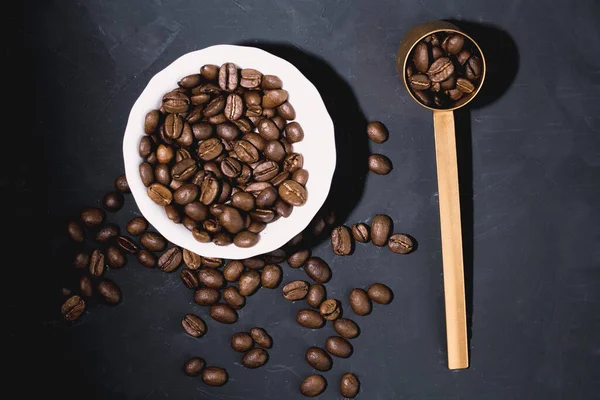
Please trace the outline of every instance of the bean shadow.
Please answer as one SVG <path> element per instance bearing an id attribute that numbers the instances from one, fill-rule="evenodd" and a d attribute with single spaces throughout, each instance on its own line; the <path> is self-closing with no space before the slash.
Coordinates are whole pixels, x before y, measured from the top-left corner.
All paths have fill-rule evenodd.
<path id="1" fill-rule="evenodd" d="M 473 173 L 471 115 L 470 107 L 474 109 L 484 108 L 490 105 L 503 96 L 513 83 L 519 68 L 519 53 L 515 42 L 509 34 L 496 26 L 449 19 L 445 21 L 453 23 L 470 36 L 477 41 L 483 52 L 486 60 L 486 77 L 482 89 L 468 107 L 455 111 L 455 122 L 461 210 L 461 217 L 463 241 L 463 250 L 467 315 L 467 327 L 469 342 L 473 337 L 474 272 L 474 215 L 473 192 Z"/>
<path id="2" fill-rule="evenodd" d="M 329 195 L 323 207 L 302 235 L 289 248 L 311 248 L 320 244 L 327 238 L 332 228 L 339 223 L 343 223 L 358 203 L 363 195 L 366 176 L 368 171 L 367 161 L 370 151 L 367 134 L 365 134 L 367 121 L 360 108 L 353 91 L 346 81 L 326 62 L 322 58 L 308 53 L 297 47 L 280 43 L 249 40 L 241 43 L 241 45 L 257 47 L 288 61 L 297 67 L 315 86 L 321 95 L 334 124 L 336 145 L 337 163 Z"/>

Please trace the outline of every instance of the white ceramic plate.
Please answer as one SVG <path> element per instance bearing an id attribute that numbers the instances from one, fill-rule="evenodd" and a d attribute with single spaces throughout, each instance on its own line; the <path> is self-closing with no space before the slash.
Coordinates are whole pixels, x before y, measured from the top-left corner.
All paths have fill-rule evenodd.
<path id="1" fill-rule="evenodd" d="M 329 192 L 336 162 L 334 126 L 321 97 L 314 85 L 293 65 L 282 59 L 257 48 L 228 45 L 216 45 L 184 55 L 154 76 L 132 107 L 124 135 L 123 148 L 126 176 L 134 198 L 143 216 L 166 238 L 173 243 L 203 256 L 231 259 L 243 259 L 270 252 L 281 247 L 307 226 L 323 204 Z M 149 197 L 139 175 L 139 165 L 142 160 L 138 152 L 139 141 L 144 135 L 143 129 L 145 116 L 150 110 L 159 108 L 163 95 L 177 86 L 177 82 L 186 75 L 197 73 L 203 64 L 221 64 L 231 61 L 241 68 L 254 68 L 265 74 L 278 75 L 282 80 L 284 89 L 289 92 L 289 99 L 297 114 L 296 120 L 303 128 L 305 135 L 304 140 L 294 145 L 294 150 L 304 156 L 304 168 L 310 173 L 307 184 L 308 198 L 305 206 L 295 207 L 289 218 L 282 218 L 271 224 L 261 233 L 259 242 L 251 248 L 241 248 L 231 245 L 222 247 L 209 243 L 198 243 L 183 225 L 174 223 L 167 218 L 164 208 L 154 203 Z"/>

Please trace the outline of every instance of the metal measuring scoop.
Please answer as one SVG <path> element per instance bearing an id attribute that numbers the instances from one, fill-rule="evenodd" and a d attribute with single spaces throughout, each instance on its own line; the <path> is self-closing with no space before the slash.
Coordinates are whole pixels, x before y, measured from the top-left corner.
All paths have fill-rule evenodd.
<path id="1" fill-rule="evenodd" d="M 481 49 L 475 41 L 453 24 L 443 21 L 435 21 L 419 25 L 411 29 L 400 43 L 396 60 L 397 69 L 410 95 L 417 103 L 433 112 L 439 199 L 444 283 L 448 360 L 448 369 L 463 369 L 469 367 L 466 321 L 465 286 L 464 277 L 462 236 L 455 132 L 454 115 L 453 111 L 468 104 L 477 94 L 482 87 L 486 72 L 485 58 Z M 407 72 L 411 54 L 415 45 L 428 36 L 437 32 L 452 32 L 459 33 L 472 42 L 479 52 L 482 63 L 482 71 L 478 87 L 471 93 L 461 99 L 451 108 L 443 109 L 433 108 L 424 104 L 415 97 L 409 87 Z"/>

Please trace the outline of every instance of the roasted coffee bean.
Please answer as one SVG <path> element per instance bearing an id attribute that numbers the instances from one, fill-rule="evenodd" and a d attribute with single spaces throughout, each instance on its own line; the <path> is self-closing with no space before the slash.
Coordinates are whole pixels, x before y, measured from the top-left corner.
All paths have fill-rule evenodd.
<path id="1" fill-rule="evenodd" d="M 387 175 L 392 169 L 392 164 L 390 160 L 385 155 L 377 154 L 371 154 L 368 159 L 368 168 L 373 172 L 380 175 Z"/>
<path id="2" fill-rule="evenodd" d="M 90 260 L 90 256 L 87 252 L 83 251 L 80 251 L 75 254 L 73 265 L 74 264 L 75 268 L 82 269 L 84 269 L 88 267 Z"/>
<path id="3" fill-rule="evenodd" d="M 153 147 L 152 139 L 148 136 L 144 136 L 140 141 L 139 145 L 138 150 L 140 157 L 145 158 L 146 158 L 152 153 Z"/>
<path id="4" fill-rule="evenodd" d="M 454 66 L 451 60 L 447 57 L 441 57 L 432 63 L 427 72 L 428 75 L 432 82 L 441 82 L 449 78 L 454 72 Z"/>
<path id="5" fill-rule="evenodd" d="M 201 80 L 201 75 L 199 74 L 193 74 L 185 77 L 181 79 L 178 83 L 179 86 L 185 88 L 189 89 L 194 87 L 200 84 Z"/>
<path id="6" fill-rule="evenodd" d="M 315 369 L 319 371 L 328 371 L 332 368 L 333 362 L 330 356 L 324 349 L 317 347 L 309 347 L 306 352 L 305 357 L 308 364 Z"/>
<path id="7" fill-rule="evenodd" d="M 169 273 L 175 271 L 180 265 L 182 261 L 182 250 L 178 247 L 171 247 L 164 252 L 158 259 L 158 266 L 161 271 Z"/>
<path id="8" fill-rule="evenodd" d="M 321 303 L 319 310 L 321 315 L 327 320 L 333 321 L 337 319 L 341 314 L 341 307 L 339 301 L 332 299 L 327 299 Z"/>
<path id="9" fill-rule="evenodd" d="M 431 51 L 432 55 L 432 60 L 436 60 L 441 57 L 445 56 L 446 54 L 443 49 L 438 46 L 433 46 Z"/>
<path id="10" fill-rule="evenodd" d="M 199 194 L 199 190 L 198 186 L 190 183 L 186 183 L 179 187 L 173 194 L 173 199 L 175 203 L 181 205 L 185 205 L 189 204 L 193 202 L 197 199 Z"/>
<path id="11" fill-rule="evenodd" d="M 277 287 L 281 281 L 282 275 L 282 271 L 280 266 L 275 264 L 267 264 L 264 268 L 261 273 L 261 283 L 263 287 L 267 288 L 272 289 Z"/>
<path id="12" fill-rule="evenodd" d="M 458 78 L 456 81 L 456 88 L 462 92 L 468 94 L 472 93 L 475 89 L 475 87 L 469 80 L 462 78 Z"/>
<path id="13" fill-rule="evenodd" d="M 149 268 L 153 268 L 155 267 L 157 262 L 154 254 L 148 250 L 142 249 L 137 254 L 137 259 L 144 267 Z"/>
<path id="14" fill-rule="evenodd" d="M 236 246 L 244 248 L 248 248 L 253 246 L 257 243 L 259 239 L 258 235 L 252 232 L 247 231 L 243 231 L 235 235 L 233 242 Z"/>
<path id="15" fill-rule="evenodd" d="M 196 241 L 200 242 L 201 243 L 206 243 L 211 241 L 211 237 L 209 233 L 203 230 L 196 228 L 195 227 L 193 231 L 192 229 L 192 235 Z"/>
<path id="16" fill-rule="evenodd" d="M 275 203 L 274 207 L 277 214 L 282 217 L 286 218 L 290 215 L 293 210 L 293 206 L 290 204 L 280 199 L 278 199 Z"/>
<path id="17" fill-rule="evenodd" d="M 164 138 L 174 140 L 179 138 L 183 132 L 183 128 L 184 122 L 180 116 L 176 114 L 169 114 L 166 118 L 164 126 Z M 158 150 L 157 152 L 157 158 L 158 156 Z"/>
<path id="18" fill-rule="evenodd" d="M 242 262 L 238 260 L 230 260 L 225 266 L 223 270 L 223 274 L 225 279 L 229 282 L 237 282 L 241 276 L 244 271 L 244 266 Z"/>
<path id="19" fill-rule="evenodd" d="M 262 118 L 257 124 L 257 128 L 260 135 L 266 140 L 278 140 L 280 136 L 280 132 L 278 128 L 274 122 L 268 118 Z"/>
<path id="20" fill-rule="evenodd" d="M 267 352 L 263 349 L 259 348 L 255 348 L 245 353 L 242 359 L 242 363 L 246 368 L 250 368 L 252 369 L 260 367 L 266 363 L 269 357 Z"/>
<path id="21" fill-rule="evenodd" d="M 216 81 L 218 78 L 219 71 L 219 67 L 215 65 L 209 64 L 201 67 L 200 72 L 201 75 L 207 80 L 212 81 Z"/>
<path id="22" fill-rule="evenodd" d="M 148 187 L 149 186 L 155 181 L 154 172 L 153 166 L 146 162 L 140 164 L 139 169 L 140 177 L 144 186 Z"/>
<path id="23" fill-rule="evenodd" d="M 286 155 L 285 150 L 283 146 L 280 141 L 276 140 L 269 140 L 264 147 L 264 154 L 267 159 L 273 161 L 280 162 L 284 159 Z"/>
<path id="24" fill-rule="evenodd" d="M 384 246 L 388 243 L 388 239 L 390 235 L 393 223 L 390 217 L 381 214 L 375 216 L 372 221 L 371 226 L 371 240 L 373 244 L 380 247 Z"/>
<path id="25" fill-rule="evenodd" d="M 305 233 L 301 232 L 299 233 L 287 242 L 285 246 L 290 248 L 294 248 L 302 243 L 304 239 L 304 234 Z"/>
<path id="26" fill-rule="evenodd" d="M 414 243 L 413 239 L 409 236 L 404 234 L 394 234 L 389 238 L 388 245 L 389 249 L 395 253 L 402 254 L 408 254 L 414 250 Z"/>
<path id="27" fill-rule="evenodd" d="M 283 84 L 280 78 L 274 75 L 264 75 L 262 79 L 262 83 L 261 85 L 262 89 L 271 90 L 275 89 L 279 89 L 281 88 Z"/>
<path id="28" fill-rule="evenodd" d="M 114 245 L 109 245 L 106 249 L 106 254 L 105 259 L 107 264 L 111 267 L 116 269 L 121 268 L 126 264 L 126 258 L 120 248 Z"/>
<path id="29" fill-rule="evenodd" d="M 114 186 L 116 190 L 122 193 L 130 193 L 131 191 L 128 183 L 125 174 L 121 175 L 115 179 Z"/>
<path id="30" fill-rule="evenodd" d="M 303 157 L 301 154 L 295 153 L 290 153 L 284 160 L 284 167 L 283 165 L 284 170 L 293 173 L 303 167 Z"/>
<path id="31" fill-rule="evenodd" d="M 360 382 L 354 374 L 350 373 L 345 373 L 342 377 L 340 381 L 340 394 L 345 398 L 354 398 L 358 394 L 360 387 Z"/>
<path id="32" fill-rule="evenodd" d="M 150 165 L 154 165 L 158 162 L 157 159 L 156 154 L 157 153 L 153 152 L 146 158 L 146 162 L 150 164 Z"/>
<path id="33" fill-rule="evenodd" d="M 103 279 L 98 285 L 97 290 L 105 302 L 110 305 L 116 305 L 120 303 L 122 297 L 120 288 L 111 280 L 107 279 Z"/>
<path id="34" fill-rule="evenodd" d="M 453 90 L 448 90 L 445 92 L 448 97 L 452 100 L 458 100 L 463 97 L 464 94 L 465 93 L 458 89 L 451 89 Z"/>
<path id="35" fill-rule="evenodd" d="M 245 116 L 249 118 L 257 118 L 257 119 L 261 117 L 263 113 L 263 108 L 259 105 L 249 105 L 246 111 Z"/>
<path id="36" fill-rule="evenodd" d="M 304 269 L 307 275 L 313 280 L 318 283 L 324 283 L 328 282 L 331 278 L 331 269 L 325 261 L 320 258 L 316 257 L 312 257 L 307 260 L 304 266 Z"/>
<path id="37" fill-rule="evenodd" d="M 102 209 L 98 208 L 86 208 L 81 211 L 80 218 L 86 227 L 95 227 L 101 225 L 104 221 L 106 213 Z"/>
<path id="38" fill-rule="evenodd" d="M 253 182 L 246 187 L 245 191 L 252 194 L 256 197 L 264 190 L 270 187 L 272 187 L 272 184 L 268 182 Z"/>
<path id="39" fill-rule="evenodd" d="M 144 232 L 140 237 L 140 242 L 142 246 L 151 251 L 155 252 L 159 252 L 164 250 L 167 246 L 167 242 L 161 234 L 154 232 Z"/>
<path id="40" fill-rule="evenodd" d="M 215 304 L 219 301 L 221 296 L 219 290 L 213 288 L 205 287 L 196 290 L 194 294 L 194 302 L 202 306 L 210 306 Z"/>
<path id="41" fill-rule="evenodd" d="M 209 139 L 212 135 L 214 128 L 213 126 L 205 122 L 200 122 L 192 125 L 192 131 L 193 135 L 196 140 L 201 141 Z"/>
<path id="42" fill-rule="evenodd" d="M 243 272 L 238 282 L 239 289 L 241 295 L 246 296 L 251 295 L 256 292 L 259 287 L 261 282 L 261 278 L 259 273 L 254 270 Z"/>
<path id="43" fill-rule="evenodd" d="M 261 83 L 262 79 L 262 74 L 258 71 L 254 69 L 242 69 L 240 72 L 241 77 L 240 82 L 240 86 L 251 89 L 259 87 Z"/>
<path id="44" fill-rule="evenodd" d="M 180 273 L 180 277 L 182 281 L 186 287 L 192 290 L 196 289 L 199 285 L 199 281 L 196 275 L 192 270 L 188 269 L 183 269 Z"/>
<path id="45" fill-rule="evenodd" d="M 223 300 L 232 308 L 236 310 L 240 309 L 244 306 L 246 301 L 244 296 L 241 295 L 238 288 L 234 286 L 227 286 L 223 291 Z"/>
<path id="46" fill-rule="evenodd" d="M 84 300 L 78 295 L 75 295 L 70 297 L 62 304 L 61 309 L 61 314 L 65 320 L 71 322 L 76 320 L 82 315 L 85 310 L 86 305 Z"/>
<path id="47" fill-rule="evenodd" d="M 226 229 L 229 232 L 235 234 L 241 231 L 244 227 L 244 221 L 239 211 L 235 207 L 224 206 L 222 212 L 218 215 L 218 220 L 222 227 Z"/>
<path id="48" fill-rule="evenodd" d="M 353 240 L 350 229 L 344 225 L 337 227 L 331 232 L 331 244 L 333 251 L 336 255 L 349 255 L 352 251 L 353 244 Z"/>
<path id="49" fill-rule="evenodd" d="M 429 66 L 429 52 L 426 44 L 421 42 L 416 45 L 414 53 L 413 60 L 415 66 L 418 71 L 424 73 L 428 70 Z"/>
<path id="50" fill-rule="evenodd" d="M 272 338 L 263 328 L 255 327 L 251 329 L 250 334 L 255 343 L 259 346 L 265 349 L 270 349 L 272 346 Z"/>
<path id="51" fill-rule="evenodd" d="M 261 163 L 254 168 L 253 175 L 254 179 L 258 182 L 263 182 L 268 181 L 276 176 L 279 172 L 279 166 L 276 162 L 272 161 L 266 161 Z"/>
<path id="52" fill-rule="evenodd" d="M 201 358 L 199 357 L 195 357 L 188 360 L 184 363 L 184 373 L 189 376 L 194 377 L 200 374 L 204 368 L 206 364 L 205 361 Z"/>
<path id="53" fill-rule="evenodd" d="M 83 228 L 78 222 L 74 221 L 70 221 L 67 225 L 67 230 L 69 235 L 71 239 L 72 240 L 76 242 L 82 242 L 84 239 L 85 234 Z"/>
<path id="54" fill-rule="evenodd" d="M 308 249 L 304 250 L 301 250 L 294 253 L 289 256 L 287 260 L 289 266 L 293 268 L 298 268 L 302 267 L 311 254 L 311 251 Z"/>
<path id="55" fill-rule="evenodd" d="M 326 297 L 326 290 L 324 286 L 320 284 L 312 284 L 309 288 L 306 298 L 308 305 L 314 308 L 319 308 L 321 304 L 322 304 Z"/>
<path id="56" fill-rule="evenodd" d="M 180 212 L 178 207 L 172 204 L 170 204 L 165 207 L 165 211 L 168 218 L 173 222 L 178 224 L 182 222 L 182 216 Z"/>
<path id="57" fill-rule="evenodd" d="M 225 280 L 223 274 L 220 270 L 209 268 L 200 268 L 198 271 L 198 278 L 201 283 L 205 286 L 210 288 L 219 289 L 224 286 Z"/>
<path id="58" fill-rule="evenodd" d="M 254 342 L 251 336 L 248 332 L 240 332 L 232 335 L 230 342 L 232 349 L 237 352 L 246 352 L 254 347 Z"/>
<path id="59" fill-rule="evenodd" d="M 384 124 L 378 121 L 372 121 L 367 124 L 367 134 L 370 139 L 374 142 L 379 144 L 383 143 L 388 140 L 389 134 L 387 129 Z"/>
<path id="60" fill-rule="evenodd" d="M 115 192 L 110 192 L 105 195 L 103 199 L 103 205 L 106 210 L 113 212 L 119 211 L 123 207 L 124 199 L 123 195 L 119 192 L 113 191 Z"/>
<path id="61" fill-rule="evenodd" d="M 185 158 L 175 164 L 171 170 L 171 175 L 173 179 L 183 181 L 190 179 L 197 171 L 197 164 L 195 160 L 191 158 Z"/>
<path id="62" fill-rule="evenodd" d="M 157 159 L 159 163 L 169 164 L 174 158 L 175 154 L 173 147 L 166 145 L 163 144 L 159 145 L 156 151 Z"/>
<path id="63" fill-rule="evenodd" d="M 198 106 L 198 105 L 202 105 L 209 102 L 210 100 L 210 95 L 205 93 L 193 94 L 194 89 L 193 91 L 192 89 L 192 95 L 190 96 L 190 100 L 191 104 Z"/>
<path id="64" fill-rule="evenodd" d="M 92 252 L 90 259 L 89 268 L 90 274 L 96 277 L 98 277 L 102 275 L 104 271 L 105 267 L 105 257 L 102 251 L 97 249 Z"/>
<path id="65" fill-rule="evenodd" d="M 237 88 L 239 80 L 237 67 L 232 63 L 224 63 L 220 68 L 218 78 L 218 82 L 221 89 L 224 90 L 233 91 Z"/>
<path id="66" fill-rule="evenodd" d="M 210 316 L 216 321 L 221 323 L 230 324 L 234 323 L 238 320 L 238 315 L 236 311 L 227 304 L 215 304 L 210 307 Z"/>
<path id="67" fill-rule="evenodd" d="M 362 243 L 368 242 L 370 239 L 369 228 L 366 224 L 362 223 L 358 223 L 353 225 L 352 230 L 352 235 L 355 240 Z"/>
<path id="68" fill-rule="evenodd" d="M 313 310 L 307 309 L 302 309 L 297 312 L 296 319 L 297 323 L 302 326 L 307 328 L 314 329 L 319 329 L 325 325 L 325 320 L 319 312 Z"/>
<path id="69" fill-rule="evenodd" d="M 185 216 L 182 221 L 183 226 L 190 231 L 192 231 L 197 228 L 197 222 L 190 218 L 186 216 Z"/>
<path id="70" fill-rule="evenodd" d="M 157 204 L 163 207 L 171 203 L 173 199 L 173 195 L 171 191 L 165 186 L 158 183 L 155 183 L 150 185 L 147 189 L 147 193 L 151 200 L 152 200 Z"/>
<path id="71" fill-rule="evenodd" d="M 441 91 L 441 84 L 437 82 L 431 85 L 431 90 L 436 93 Z M 440 100 L 436 100 L 441 98 L 439 96 L 435 96 L 434 101 L 436 104 L 437 105 L 441 104 Z"/>
<path id="72" fill-rule="evenodd" d="M 148 112 L 145 117 L 144 128 L 144 132 L 148 135 L 149 135 L 155 132 L 159 124 L 160 120 L 160 112 L 157 110 L 153 110 L 149 112 Z"/>
<path id="73" fill-rule="evenodd" d="M 244 266 L 249 269 L 253 270 L 257 270 L 263 268 L 266 264 L 264 260 L 258 257 L 254 257 L 242 260 Z"/>
<path id="74" fill-rule="evenodd" d="M 242 98 L 238 95 L 232 93 L 227 96 L 224 112 L 225 116 L 230 120 L 236 120 L 240 118 L 243 114 L 243 109 L 244 107 Z"/>
<path id="75" fill-rule="evenodd" d="M 287 101 L 277 107 L 277 111 L 280 116 L 287 120 L 294 120 L 296 117 L 296 113 L 294 107 Z"/>
<path id="76" fill-rule="evenodd" d="M 213 117 L 223 112 L 226 104 L 226 100 L 223 96 L 219 96 L 208 103 L 204 109 L 203 113 L 204 117 L 208 118 Z"/>
<path id="77" fill-rule="evenodd" d="M 130 238 L 125 236 L 118 236 L 116 240 L 117 243 L 120 248 L 124 251 L 131 254 L 134 254 L 138 251 L 138 247 L 136 243 Z"/>
<path id="78" fill-rule="evenodd" d="M 204 178 L 200 187 L 200 194 L 199 199 L 201 203 L 205 205 L 209 205 L 213 203 L 219 196 L 221 189 L 220 181 L 211 174 L 207 174 Z"/>
<path id="79" fill-rule="evenodd" d="M 283 296 L 286 300 L 295 301 L 304 299 L 307 295 L 309 289 L 309 285 L 306 281 L 297 280 L 291 282 L 287 284 L 282 288 L 282 292 Z"/>
<path id="80" fill-rule="evenodd" d="M 86 297 L 91 297 L 93 293 L 92 282 L 90 278 L 86 275 L 84 275 L 80 277 L 79 284 L 79 289 L 81 294 Z"/>
<path id="81" fill-rule="evenodd" d="M 202 378 L 204 383 L 210 386 L 223 386 L 228 380 L 228 375 L 225 369 L 217 367 L 211 367 L 206 367 L 202 372 Z"/>
<path id="82" fill-rule="evenodd" d="M 355 338 L 359 335 L 360 331 L 358 326 L 353 320 L 343 318 L 339 318 L 333 322 L 333 326 L 336 332 L 342 337 L 347 339 L 351 339 Z"/>
<path id="83" fill-rule="evenodd" d="M 202 265 L 208 268 L 216 269 L 217 268 L 221 267 L 223 261 L 221 258 L 209 257 L 203 257 L 202 260 Z"/>
<path id="84" fill-rule="evenodd" d="M 304 132 L 302 128 L 299 123 L 294 121 L 287 124 L 285 128 L 285 133 L 286 137 L 290 142 L 295 143 L 300 141 L 303 140 L 304 136 Z"/>
<path id="85" fill-rule="evenodd" d="M 310 397 L 315 397 L 319 395 L 324 392 L 327 386 L 327 382 L 323 376 L 314 374 L 307 377 L 301 382 L 300 387 L 300 391 L 303 396 Z"/>
<path id="86" fill-rule="evenodd" d="M 198 157 L 205 161 L 209 161 L 215 159 L 221 154 L 223 150 L 223 146 L 221 142 L 218 138 L 211 138 L 203 141 L 198 145 L 197 152 Z"/>
<path id="87" fill-rule="evenodd" d="M 452 34 L 448 36 L 445 39 L 442 44 L 442 48 L 448 53 L 454 55 L 458 54 L 463 48 L 464 44 L 464 36 L 460 34 Z"/>
<path id="88" fill-rule="evenodd" d="M 183 129 L 182 134 L 177 140 L 180 145 L 188 147 L 192 145 L 193 141 L 193 133 L 190 125 L 198 122 L 202 119 L 204 110 L 204 105 L 200 104 L 193 108 L 186 118 Z M 191 98 L 192 105 L 199 100 Z"/>
<path id="89" fill-rule="evenodd" d="M 442 82 L 441 81 L 440 87 L 441 89 L 446 90 L 450 90 L 455 88 L 456 84 L 456 78 L 453 76 L 451 76 L 451 77 Z"/>
<path id="90" fill-rule="evenodd" d="M 469 59 L 471 57 L 471 53 L 469 50 L 465 49 L 463 49 L 456 55 L 456 59 L 460 65 L 464 65 Z"/>
<path id="91" fill-rule="evenodd" d="M 192 270 L 196 270 L 200 268 L 202 261 L 202 257 L 199 255 L 189 250 L 184 248 L 182 253 L 182 257 L 185 264 L 188 268 Z"/>
<path id="92" fill-rule="evenodd" d="M 326 339 L 325 348 L 331 355 L 342 358 L 348 358 L 353 352 L 353 346 L 345 339 L 341 337 L 337 336 L 331 336 Z"/>
<path id="93" fill-rule="evenodd" d="M 169 166 L 166 164 L 158 164 L 155 168 L 154 173 L 155 181 L 165 186 L 168 186 L 171 182 L 172 180 Z"/>
<path id="94" fill-rule="evenodd" d="M 305 204 L 307 200 L 307 192 L 305 188 L 297 182 L 292 180 L 287 180 L 280 185 L 278 191 L 279 195 L 283 201 L 294 206 L 301 206 Z"/>
<path id="95" fill-rule="evenodd" d="M 247 212 L 251 210 L 255 207 L 255 198 L 251 194 L 244 192 L 238 192 L 232 196 L 231 201 L 232 205 L 242 210 Z"/>
<path id="96" fill-rule="evenodd" d="M 234 151 L 238 158 L 240 160 L 247 163 L 252 163 L 258 161 L 259 157 L 259 153 L 256 147 L 249 142 L 245 140 L 239 140 L 234 147 Z"/>
<path id="97" fill-rule="evenodd" d="M 431 82 L 428 76 L 424 74 L 414 74 L 409 78 L 409 82 L 410 86 L 413 90 L 418 91 L 429 89 L 431 86 Z"/>
<path id="98" fill-rule="evenodd" d="M 195 221 L 199 222 L 205 220 L 208 215 L 208 208 L 203 204 L 198 201 L 196 201 L 189 204 L 185 205 L 184 210 L 185 214 L 189 217 Z"/>
<path id="99" fill-rule="evenodd" d="M 172 115 L 187 112 L 190 101 L 188 97 L 183 93 L 176 89 L 166 94 L 163 98 L 163 104 L 164 110 Z"/>
<path id="100" fill-rule="evenodd" d="M 256 209 L 250 212 L 250 216 L 253 220 L 264 223 L 268 223 L 272 221 L 275 217 L 275 213 L 273 210 L 267 209 Z"/>
<path id="101" fill-rule="evenodd" d="M 362 289 L 356 288 L 350 292 L 349 301 L 353 311 L 358 315 L 363 316 L 367 315 L 371 312 L 372 308 L 372 304 L 367 292 Z"/>
<path id="102" fill-rule="evenodd" d="M 183 317 L 182 322 L 182 326 L 186 333 L 191 336 L 196 337 L 202 337 L 206 332 L 207 328 L 205 322 L 198 316 L 194 314 L 188 314 Z"/>
<path id="103" fill-rule="evenodd" d="M 286 119 L 285 119 L 279 115 L 274 115 L 276 116 L 271 117 L 272 120 L 280 131 L 282 131 L 284 130 L 287 123 Z"/>
<path id="104" fill-rule="evenodd" d="M 259 134 L 252 132 L 249 133 L 243 136 L 243 139 L 253 145 L 257 150 L 262 152 L 266 150 L 266 146 L 268 142 L 261 136 Z"/>
<path id="105" fill-rule="evenodd" d="M 418 101 L 425 105 L 429 106 L 432 102 L 430 93 L 429 93 L 425 91 L 416 91 L 412 94 L 414 94 Z"/>
<path id="106" fill-rule="evenodd" d="M 263 258 L 267 264 L 278 264 L 285 261 L 287 256 L 286 251 L 280 248 L 272 251 L 263 255 Z"/>
<path id="107" fill-rule="evenodd" d="M 287 100 L 288 96 L 288 91 L 281 89 L 275 89 L 273 90 L 269 90 L 265 91 L 262 100 L 262 104 L 263 108 L 274 108 L 279 106 L 283 104 Z"/>
<path id="108" fill-rule="evenodd" d="M 373 301 L 380 304 L 388 304 L 392 301 L 393 297 L 393 293 L 389 287 L 380 283 L 376 283 L 371 285 L 368 289 L 367 293 L 369 298 Z"/>

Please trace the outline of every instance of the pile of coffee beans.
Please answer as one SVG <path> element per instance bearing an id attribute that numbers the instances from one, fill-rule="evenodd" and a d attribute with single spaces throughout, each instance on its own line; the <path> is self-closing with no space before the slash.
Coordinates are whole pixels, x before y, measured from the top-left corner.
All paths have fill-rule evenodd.
<path id="1" fill-rule="evenodd" d="M 337 226 L 331 233 L 331 244 L 333 252 L 337 255 L 348 255 L 352 253 L 356 242 L 366 243 L 370 241 L 375 245 L 379 247 L 387 246 L 393 252 L 399 254 L 407 254 L 413 251 L 415 247 L 415 243 L 412 237 L 406 234 L 398 233 L 392 234 L 393 222 L 391 218 L 387 215 L 379 214 L 374 217 L 371 223 L 371 227 L 364 223 L 358 223 L 353 225 L 351 229 L 346 226 Z"/>
<path id="2" fill-rule="evenodd" d="M 231 338 L 231 346 L 234 351 L 244 353 L 241 364 L 247 368 L 253 369 L 261 367 L 268 361 L 269 355 L 266 349 L 270 349 L 273 344 L 272 338 L 263 328 L 255 327 L 249 332 L 241 332 L 234 334 Z M 254 348 L 255 343 L 260 348 Z"/>
<path id="3" fill-rule="evenodd" d="M 299 123 L 295 121 L 296 113 L 280 78 L 273 75 L 265 75 L 254 69 L 239 69 L 234 63 L 226 63 L 221 66 L 204 65 L 198 73 L 182 78 L 177 87 L 163 96 L 161 108 L 147 113 L 144 124 L 145 135 L 139 142 L 139 153 L 143 160 L 138 169 L 149 196 L 156 204 L 164 207 L 168 218 L 185 226 L 199 242 L 212 242 L 220 246 L 252 247 L 258 242 L 260 233 L 268 224 L 291 214 L 293 207 L 306 204 L 308 194 L 305 187 L 309 174 L 303 167 L 303 156 L 293 151 L 293 144 L 302 140 L 305 134 Z"/>
<path id="4" fill-rule="evenodd" d="M 469 100 L 479 87 L 483 73 L 483 63 L 477 47 L 468 38 L 457 32 L 436 32 L 426 37 L 417 44 L 412 51 L 406 69 L 406 77 L 411 92 L 420 103 L 431 107 L 443 109 L 459 106 Z"/>

